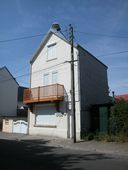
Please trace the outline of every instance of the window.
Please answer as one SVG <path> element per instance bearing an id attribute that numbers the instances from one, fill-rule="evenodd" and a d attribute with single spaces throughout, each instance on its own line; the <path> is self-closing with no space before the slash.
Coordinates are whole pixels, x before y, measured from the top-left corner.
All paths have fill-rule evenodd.
<path id="1" fill-rule="evenodd" d="M 43 84 L 46 85 L 50 84 L 49 83 L 49 74 L 47 73 L 48 74 L 44 74 L 43 80 Z"/>
<path id="2" fill-rule="evenodd" d="M 47 46 L 48 49 L 47 50 L 47 59 L 50 60 L 57 58 L 56 55 L 56 43 L 52 44 Z"/>
<path id="3" fill-rule="evenodd" d="M 58 72 L 56 71 L 57 72 L 52 72 L 52 83 L 54 84 L 58 83 Z"/>

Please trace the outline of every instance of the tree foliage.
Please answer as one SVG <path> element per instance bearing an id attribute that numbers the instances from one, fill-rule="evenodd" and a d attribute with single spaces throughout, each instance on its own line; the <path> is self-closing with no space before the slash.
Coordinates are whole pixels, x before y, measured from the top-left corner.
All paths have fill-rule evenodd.
<path id="1" fill-rule="evenodd" d="M 110 124 L 110 133 L 114 134 L 115 135 L 119 134 L 120 133 L 124 134 L 124 135 L 128 136 L 128 102 L 122 99 L 118 101 L 117 101 L 113 107 L 111 109 L 110 122 L 109 120 Z"/>

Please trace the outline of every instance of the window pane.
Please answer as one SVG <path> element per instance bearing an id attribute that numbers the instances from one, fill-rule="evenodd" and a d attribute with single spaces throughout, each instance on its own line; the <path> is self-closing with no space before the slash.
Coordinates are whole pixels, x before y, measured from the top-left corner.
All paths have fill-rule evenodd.
<path id="1" fill-rule="evenodd" d="M 52 82 L 53 84 L 58 83 L 58 72 L 53 72 L 52 75 Z"/>
<path id="2" fill-rule="evenodd" d="M 56 44 L 55 44 L 48 46 L 48 60 L 50 60 L 56 58 Z"/>
<path id="3" fill-rule="evenodd" d="M 43 83 L 44 85 L 48 85 L 49 83 L 49 74 L 44 74 L 44 79 Z"/>

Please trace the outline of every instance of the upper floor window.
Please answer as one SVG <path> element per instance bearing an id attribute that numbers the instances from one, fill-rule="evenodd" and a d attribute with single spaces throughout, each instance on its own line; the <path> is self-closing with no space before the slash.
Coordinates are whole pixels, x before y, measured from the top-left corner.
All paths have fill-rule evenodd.
<path id="1" fill-rule="evenodd" d="M 58 83 L 58 72 L 56 71 L 54 72 L 52 72 L 52 83 L 54 84 Z"/>
<path id="2" fill-rule="evenodd" d="M 49 73 L 45 74 L 44 73 L 43 80 L 43 84 L 45 85 L 49 85 Z"/>
<path id="3" fill-rule="evenodd" d="M 56 53 L 56 43 L 54 43 L 47 46 L 47 59 L 50 60 L 57 58 Z"/>

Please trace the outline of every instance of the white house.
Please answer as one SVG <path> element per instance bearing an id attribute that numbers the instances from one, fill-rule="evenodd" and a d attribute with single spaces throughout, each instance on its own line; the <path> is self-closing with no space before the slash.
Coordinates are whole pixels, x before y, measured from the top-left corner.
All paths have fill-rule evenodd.
<path id="1" fill-rule="evenodd" d="M 60 32 L 55 29 L 51 28 L 46 35 L 40 45 L 30 62 L 31 66 L 30 81 L 30 89 L 25 90 L 24 97 L 24 101 L 29 107 L 29 134 L 40 134 L 52 136 L 56 136 L 64 138 L 72 138 L 71 99 L 71 66 L 69 61 L 71 61 L 71 46 L 67 39 Z M 89 130 L 90 126 L 90 119 L 89 108 L 91 104 L 100 104 L 108 102 L 108 91 L 107 70 L 107 66 L 105 65 L 91 54 L 79 45 L 74 45 L 74 57 L 76 61 L 74 70 L 75 74 L 75 103 L 76 109 L 76 133 L 77 139 L 80 139 L 83 128 Z"/>

